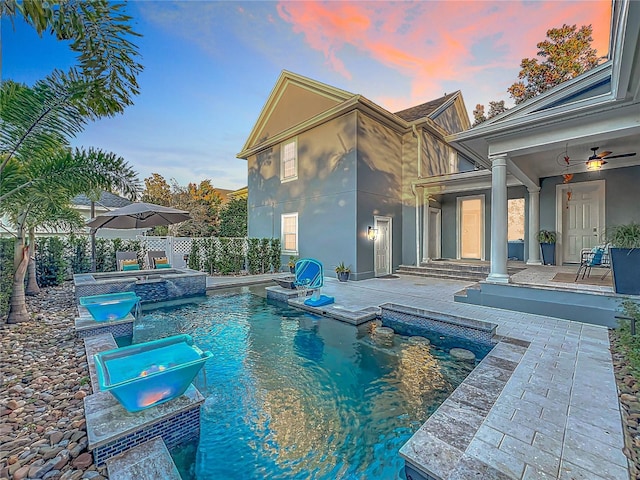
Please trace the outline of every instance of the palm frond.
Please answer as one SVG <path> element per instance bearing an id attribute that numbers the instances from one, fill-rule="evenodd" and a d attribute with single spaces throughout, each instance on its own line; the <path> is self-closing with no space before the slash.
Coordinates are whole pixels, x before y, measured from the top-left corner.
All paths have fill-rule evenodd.
<path id="1" fill-rule="evenodd" d="M 18 11 L 40 34 L 49 29 L 60 39 L 71 41 L 70 48 L 78 54 L 78 60 L 82 74 L 92 86 L 92 92 L 88 98 L 94 102 L 92 109 L 102 115 L 112 115 L 122 112 L 126 106 L 133 104 L 132 98 L 140 92 L 136 76 L 143 70 L 143 66 L 137 61 L 140 56 L 137 46 L 131 41 L 132 37 L 141 36 L 132 29 L 130 23 L 131 17 L 123 13 L 126 4 L 101 0 L 51 0 L 47 2 L 40 0 L 24 0 L 20 3 L 5 0 L 8 6 L 2 8 L 4 13 L 12 18 Z"/>

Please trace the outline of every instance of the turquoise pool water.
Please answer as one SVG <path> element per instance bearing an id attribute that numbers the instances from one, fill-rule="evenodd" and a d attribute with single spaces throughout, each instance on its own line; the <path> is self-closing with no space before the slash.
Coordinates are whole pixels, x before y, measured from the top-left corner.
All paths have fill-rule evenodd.
<path id="1" fill-rule="evenodd" d="M 452 339 L 434 337 L 442 346 L 418 344 L 405 337 L 396 336 L 392 348 L 374 343 L 367 327 L 358 328 L 333 320 L 312 315 L 249 293 L 233 293 L 209 297 L 201 302 L 160 309 L 144 314 L 136 325 L 134 343 L 180 333 L 190 333 L 199 349 L 212 351 L 213 357 L 205 363 L 206 381 L 201 372 L 195 383 L 206 398 L 202 411 L 201 435 L 198 445 L 187 446 L 172 453 L 184 479 L 403 479 L 403 462 L 397 451 L 467 375 L 475 365 L 453 360 L 447 353 L 454 346 L 475 349 L 477 355 L 485 355 L 487 349 Z"/>

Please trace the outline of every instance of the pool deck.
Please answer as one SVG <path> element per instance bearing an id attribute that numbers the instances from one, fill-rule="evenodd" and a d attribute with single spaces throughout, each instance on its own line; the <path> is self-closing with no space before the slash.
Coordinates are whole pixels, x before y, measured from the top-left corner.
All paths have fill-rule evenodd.
<path id="1" fill-rule="evenodd" d="M 622 452 L 624 444 L 620 410 L 609 345 L 608 330 L 604 327 L 543 316 L 454 302 L 454 294 L 470 284 L 463 281 L 396 275 L 392 277 L 342 283 L 327 276 L 323 293 L 335 297 L 336 306 L 343 310 L 356 312 L 389 302 L 493 323 L 497 325 L 496 335 L 529 344 L 513 357 L 514 367 L 506 383 L 468 442 L 455 442 L 456 435 L 468 435 L 471 427 L 464 420 L 454 425 L 447 425 L 446 435 L 425 424 L 403 449 L 406 454 L 409 445 L 422 465 L 417 465 L 425 478 L 542 479 L 548 478 L 598 480 L 604 479 L 629 480 L 628 460 Z M 207 278 L 207 290 L 246 285 L 259 280 L 268 282 L 274 275 L 262 275 L 260 279 L 255 277 Z M 509 357 L 509 352 L 504 351 L 501 358 Z M 420 441 L 425 448 L 420 455 Z"/>

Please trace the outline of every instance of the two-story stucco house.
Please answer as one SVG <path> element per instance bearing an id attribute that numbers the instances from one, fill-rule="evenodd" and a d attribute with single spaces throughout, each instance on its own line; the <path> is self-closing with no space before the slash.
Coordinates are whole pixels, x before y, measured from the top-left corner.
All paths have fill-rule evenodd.
<path id="1" fill-rule="evenodd" d="M 442 213 L 437 202 L 425 203 L 425 189 L 415 188 L 420 181 L 428 177 L 474 171 L 478 167 L 446 143 L 445 137 L 468 129 L 470 124 L 461 93 L 455 92 L 421 105 L 394 114 L 365 98 L 283 70 L 238 158 L 247 159 L 248 165 L 249 237 L 281 237 L 284 260 L 291 256 L 312 257 L 321 261 L 330 270 L 341 261 L 350 266 L 355 280 L 391 274 L 401 263 L 413 264 L 431 256 L 440 258 L 442 247 L 440 235 Z"/>

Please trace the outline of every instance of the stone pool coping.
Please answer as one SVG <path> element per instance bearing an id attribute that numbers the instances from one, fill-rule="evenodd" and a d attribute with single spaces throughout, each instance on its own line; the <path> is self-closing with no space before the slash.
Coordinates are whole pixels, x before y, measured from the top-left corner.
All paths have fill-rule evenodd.
<path id="1" fill-rule="evenodd" d="M 407 463 L 407 472 L 413 480 L 426 480 L 482 478 L 499 480 L 513 478 L 465 452 L 494 405 L 528 347 L 530 343 L 508 338 L 501 338 L 496 345 L 453 392 L 401 448 L 400 453 Z"/>

